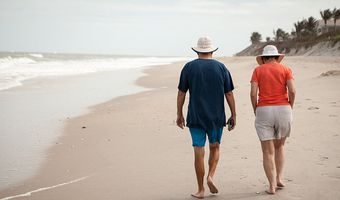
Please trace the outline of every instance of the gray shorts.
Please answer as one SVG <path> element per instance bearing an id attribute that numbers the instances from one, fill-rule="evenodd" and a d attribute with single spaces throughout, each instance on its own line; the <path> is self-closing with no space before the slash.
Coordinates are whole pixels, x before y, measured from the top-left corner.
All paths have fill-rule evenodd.
<path id="1" fill-rule="evenodd" d="M 271 140 L 276 139 L 280 139 L 284 137 L 288 137 L 290 136 L 292 120 L 292 110 L 290 106 L 291 105 L 285 105 L 281 106 L 265 106 L 257 107 L 256 109 L 256 113 L 255 126 L 258 136 L 261 141 Z"/>

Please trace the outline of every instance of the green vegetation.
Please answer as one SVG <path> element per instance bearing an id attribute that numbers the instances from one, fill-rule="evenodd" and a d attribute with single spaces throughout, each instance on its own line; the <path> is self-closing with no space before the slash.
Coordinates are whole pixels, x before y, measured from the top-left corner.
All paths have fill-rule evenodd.
<path id="1" fill-rule="evenodd" d="M 260 42 L 262 39 L 261 33 L 260 35 L 258 32 L 253 32 L 251 35 L 250 39 L 253 45 L 254 44 L 260 43 Z"/>
<path id="2" fill-rule="evenodd" d="M 339 18 L 340 20 L 340 9 L 337 9 L 335 7 L 332 13 L 333 15 L 334 27 L 334 31 L 336 31 L 336 22 Z"/>
<path id="3" fill-rule="evenodd" d="M 256 32 L 252 32 L 250 39 L 252 43 L 257 45 L 260 44 L 263 46 L 269 44 L 273 44 L 277 46 L 280 50 L 285 50 L 285 52 L 289 52 L 291 48 L 298 48 L 302 47 L 307 48 L 316 44 L 323 41 L 328 41 L 336 43 L 340 40 L 340 26 L 336 26 L 336 22 L 340 19 L 340 9 L 334 8 L 333 10 L 327 9 L 323 11 L 320 11 L 320 16 L 322 20 L 318 20 L 312 16 L 306 19 L 304 18 L 300 21 L 293 23 L 294 27 L 290 33 L 286 32 L 280 28 L 273 31 L 274 38 L 266 37 L 266 42 L 262 42 L 262 37 L 260 33 Z M 330 24 L 330 20 L 334 19 L 333 20 L 333 24 Z"/>
<path id="4" fill-rule="evenodd" d="M 289 40 L 289 33 L 287 33 L 283 30 L 281 28 L 277 28 L 279 29 L 273 31 L 274 37 L 274 41 L 278 42 L 287 40 L 288 38 Z"/>
<path id="5" fill-rule="evenodd" d="M 327 26 L 327 21 L 332 18 L 333 14 L 330 10 L 331 9 L 327 9 L 323 11 L 320 11 L 321 18 L 323 19 L 326 26 Z"/>

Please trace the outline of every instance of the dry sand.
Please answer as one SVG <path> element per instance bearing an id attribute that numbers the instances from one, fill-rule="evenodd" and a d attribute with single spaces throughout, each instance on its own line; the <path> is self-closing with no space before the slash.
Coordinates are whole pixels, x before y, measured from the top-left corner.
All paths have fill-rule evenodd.
<path id="1" fill-rule="evenodd" d="M 47 153 L 47 158 L 37 175 L 19 185 L 0 191 L 0 198 L 23 194 L 24 199 L 102 199 L 161 199 L 192 199 L 189 194 L 197 189 L 193 165 L 193 153 L 188 128 L 183 131 L 176 127 L 174 121 L 176 117 L 176 101 L 178 77 L 183 64 L 178 63 L 172 65 L 152 68 L 145 71 L 148 75 L 139 79 L 137 83 L 145 87 L 153 88 L 154 90 L 114 99 L 106 103 L 93 107 L 92 113 L 69 120 L 65 128 L 64 133 L 53 147 Z M 294 114 L 293 132 L 286 145 L 285 189 L 278 191 L 275 197 L 265 194 L 264 191 L 267 187 L 267 181 L 262 166 L 262 156 L 258 139 L 253 126 L 254 118 L 249 98 L 249 81 L 252 71 L 256 64 L 254 57 L 235 57 L 219 59 L 227 65 L 232 74 L 236 88 L 234 92 L 236 100 L 238 117 L 236 130 L 230 132 L 224 131 L 221 148 L 221 156 L 215 180 L 220 192 L 216 197 L 206 193 L 207 198 L 222 199 L 340 199 L 340 74 L 327 71 L 340 70 L 340 59 L 335 57 L 286 57 L 283 62 L 293 69 L 297 87 L 297 96 Z M 320 75 L 327 72 L 328 76 Z"/>

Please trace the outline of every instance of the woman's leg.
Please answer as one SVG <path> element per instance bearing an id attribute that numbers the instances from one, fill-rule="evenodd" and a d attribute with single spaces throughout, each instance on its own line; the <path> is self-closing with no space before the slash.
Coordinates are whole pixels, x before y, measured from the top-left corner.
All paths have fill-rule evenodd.
<path id="1" fill-rule="evenodd" d="M 263 154 L 263 162 L 264 170 L 269 182 L 269 188 L 266 193 L 275 194 L 275 189 L 277 184 L 276 181 L 276 173 L 275 158 L 275 154 L 274 141 L 273 140 L 270 140 L 266 141 L 261 141 L 262 150 Z"/>
<path id="2" fill-rule="evenodd" d="M 284 151 L 284 146 L 286 138 L 284 136 L 284 138 L 276 140 L 274 140 L 275 152 L 275 158 L 276 172 L 276 176 L 277 186 L 280 187 L 284 187 L 283 180 L 283 170 L 285 158 Z"/>

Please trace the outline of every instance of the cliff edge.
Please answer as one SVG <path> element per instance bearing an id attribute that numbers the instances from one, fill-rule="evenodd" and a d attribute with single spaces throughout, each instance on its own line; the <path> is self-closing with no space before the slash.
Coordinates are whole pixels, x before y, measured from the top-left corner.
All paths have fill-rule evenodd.
<path id="1" fill-rule="evenodd" d="M 262 52 L 263 47 L 270 44 L 274 45 L 278 48 L 279 52 L 289 56 L 340 56 L 340 41 L 333 41 L 311 42 L 299 43 L 290 41 L 288 42 L 263 42 L 255 44 L 252 44 L 243 50 L 235 54 L 235 56 L 253 56 L 260 55 Z"/>

